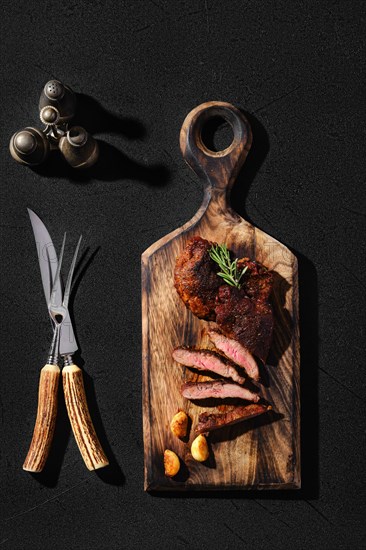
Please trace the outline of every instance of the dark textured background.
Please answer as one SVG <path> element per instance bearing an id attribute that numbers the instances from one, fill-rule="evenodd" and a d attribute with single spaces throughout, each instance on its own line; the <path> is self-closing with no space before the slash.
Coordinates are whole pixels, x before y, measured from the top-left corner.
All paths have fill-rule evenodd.
<path id="1" fill-rule="evenodd" d="M 364 541 L 365 411 L 364 310 L 365 306 L 364 191 L 362 177 L 365 149 L 363 56 L 365 41 L 362 2 L 310 1 L 131 1 L 126 2 L 78 1 L 28 3 L 3 1 L 1 11 L 1 284 L 2 320 L 1 401 L 1 510 L 0 547 L 6 549 L 86 549 L 153 548 L 360 549 Z M 200 102 L 213 99 L 228 100 L 248 112 L 253 126 L 254 146 L 233 193 L 233 206 L 243 216 L 290 247 L 300 260 L 302 355 L 302 424 L 303 490 L 291 493 L 213 494 L 161 497 L 143 493 L 143 450 L 141 420 L 140 254 L 152 243 L 190 218 L 200 206 L 202 187 L 182 161 L 178 145 L 179 129 L 187 113 Z M 45 473 L 33 477 L 21 470 L 35 418 L 38 373 L 46 356 L 50 333 L 30 224 L 25 209 L 29 205 L 45 220 L 58 247 L 66 228 L 72 243 L 83 232 L 86 269 L 80 272 L 73 309 L 93 415 L 113 465 L 98 476 L 85 470 L 61 404 L 55 444 Z M 88 175 L 73 174 L 56 158 L 36 172 L 17 165 L 7 151 L 11 133 L 38 120 L 37 102 L 42 85 L 52 77 L 58 77 L 80 94 L 78 119 L 102 141 L 102 160 Z"/>

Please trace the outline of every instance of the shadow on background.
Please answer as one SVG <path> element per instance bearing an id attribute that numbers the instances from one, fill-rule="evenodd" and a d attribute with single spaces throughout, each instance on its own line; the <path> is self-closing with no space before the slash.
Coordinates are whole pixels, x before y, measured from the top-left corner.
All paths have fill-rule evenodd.
<path id="1" fill-rule="evenodd" d="M 45 163 L 31 169 L 41 176 L 48 177 L 66 178 L 76 183 L 86 184 L 94 180 L 109 182 L 124 179 L 139 181 L 154 186 L 162 186 L 168 184 L 170 177 L 170 172 L 166 166 L 160 165 L 149 166 L 138 162 L 130 158 L 116 147 L 105 141 L 97 139 L 99 147 L 99 157 L 96 164 L 85 170 L 78 170 L 71 167 L 63 157 L 59 150 L 52 151 Z M 132 140 L 137 139 L 142 140 L 146 134 L 146 130 L 144 126 L 138 119 L 119 116 L 107 111 L 94 99 L 84 94 L 77 94 L 77 112 L 69 127 L 79 125 L 85 128 L 91 135 L 104 132 L 118 134 Z"/>
<path id="2" fill-rule="evenodd" d="M 72 126 L 79 125 L 88 130 L 92 135 L 98 133 L 114 133 L 122 135 L 129 139 L 134 140 L 138 139 L 142 140 L 146 135 L 146 130 L 144 125 L 136 118 L 126 117 L 109 112 L 95 99 L 88 95 L 77 93 L 77 108 L 75 116 L 72 122 Z"/>
<path id="3" fill-rule="evenodd" d="M 124 475 L 120 467 L 117 462 L 107 438 L 99 408 L 95 392 L 94 383 L 92 377 L 83 369 L 84 385 L 90 412 L 96 432 L 100 441 L 102 447 L 109 461 L 109 466 L 95 471 L 97 476 L 106 483 L 116 485 L 123 485 L 125 481 Z M 83 253 L 75 269 L 75 278 L 70 296 L 69 311 L 75 333 L 75 337 L 79 345 L 77 335 L 76 324 L 74 320 L 73 309 L 73 303 L 80 284 L 85 274 L 92 264 L 100 249 L 98 246 L 91 254 L 88 246 Z M 81 346 L 74 355 L 75 362 L 81 369 L 86 364 L 82 357 Z"/>
<path id="4" fill-rule="evenodd" d="M 113 453 L 107 438 L 95 393 L 93 378 L 83 369 L 85 389 L 86 394 L 93 423 L 101 445 L 109 461 L 109 465 L 107 467 L 95 470 L 95 474 L 105 483 L 113 485 L 120 486 L 125 483 L 125 477 Z"/>
<path id="5" fill-rule="evenodd" d="M 242 111 L 248 120 L 252 130 L 253 140 L 251 148 L 240 172 L 232 189 L 230 201 L 233 208 L 239 215 L 249 222 L 254 224 L 247 212 L 246 207 L 246 202 L 249 188 L 260 169 L 270 149 L 269 138 L 265 129 L 261 123 L 252 115 L 246 112 Z"/>

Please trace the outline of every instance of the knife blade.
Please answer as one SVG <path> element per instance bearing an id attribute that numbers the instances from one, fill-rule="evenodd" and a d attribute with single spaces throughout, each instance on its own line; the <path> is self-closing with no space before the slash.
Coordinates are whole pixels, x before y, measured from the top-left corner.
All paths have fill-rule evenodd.
<path id="1" fill-rule="evenodd" d="M 36 245 L 39 264 L 43 288 L 45 296 L 47 307 L 49 303 L 53 282 L 57 272 L 58 262 L 56 251 L 49 233 L 39 216 L 32 210 L 27 208 L 32 227 Z M 60 335 L 60 340 L 59 351 L 60 355 L 73 354 L 78 348 L 72 323 L 68 312 L 62 324 Z M 62 301 L 62 287 L 60 275 L 58 276 L 56 284 L 54 288 L 55 295 L 58 301 Z"/>

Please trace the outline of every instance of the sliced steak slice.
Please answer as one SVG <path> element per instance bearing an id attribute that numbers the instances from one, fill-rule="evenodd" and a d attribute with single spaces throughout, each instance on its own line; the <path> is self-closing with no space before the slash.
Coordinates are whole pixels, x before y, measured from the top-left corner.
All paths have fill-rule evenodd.
<path id="1" fill-rule="evenodd" d="M 258 402 L 260 398 L 258 395 L 243 387 L 223 380 L 215 380 L 217 381 L 195 382 L 187 382 L 182 385 L 181 390 L 182 395 L 188 399 L 198 399 L 217 398 L 221 399 L 228 398 L 237 398 L 244 399 L 249 401 Z"/>
<path id="2" fill-rule="evenodd" d="M 217 349 L 223 352 L 227 357 L 238 365 L 244 368 L 249 377 L 250 377 L 258 382 L 260 376 L 258 366 L 253 356 L 247 349 L 234 339 L 226 337 L 218 331 L 214 330 L 211 330 L 207 333 L 210 339 Z"/>
<path id="3" fill-rule="evenodd" d="M 250 404 L 250 405 L 234 407 L 232 410 L 222 413 L 215 414 L 205 412 L 200 414 L 198 418 L 198 424 L 195 430 L 196 434 L 212 431 L 222 427 L 229 426 L 245 420 L 262 414 L 272 409 L 271 405 L 255 404 Z"/>
<path id="4" fill-rule="evenodd" d="M 175 361 L 188 367 L 193 367 L 201 371 L 211 371 L 223 377 L 232 379 L 240 384 L 244 384 L 246 378 L 240 376 L 232 362 L 212 350 L 188 348 L 184 347 L 179 347 L 174 350 L 172 355 Z"/>

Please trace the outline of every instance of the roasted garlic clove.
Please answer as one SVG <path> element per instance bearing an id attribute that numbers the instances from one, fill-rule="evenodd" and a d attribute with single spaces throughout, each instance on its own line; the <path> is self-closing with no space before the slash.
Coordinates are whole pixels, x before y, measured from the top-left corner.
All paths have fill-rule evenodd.
<path id="1" fill-rule="evenodd" d="M 171 431 L 176 437 L 181 438 L 185 437 L 187 435 L 188 423 L 189 418 L 188 418 L 187 414 L 183 411 L 178 411 L 173 417 L 171 421 L 170 426 Z"/>
<path id="2" fill-rule="evenodd" d="M 201 434 L 196 437 L 192 443 L 191 448 L 191 452 L 192 456 L 196 461 L 203 462 L 207 460 L 209 456 L 209 450 L 207 441 L 205 436 Z"/>
<path id="3" fill-rule="evenodd" d="M 178 472 L 180 468 L 180 461 L 177 455 L 172 451 L 168 449 L 164 451 L 164 463 L 165 475 L 168 477 L 174 477 Z"/>

